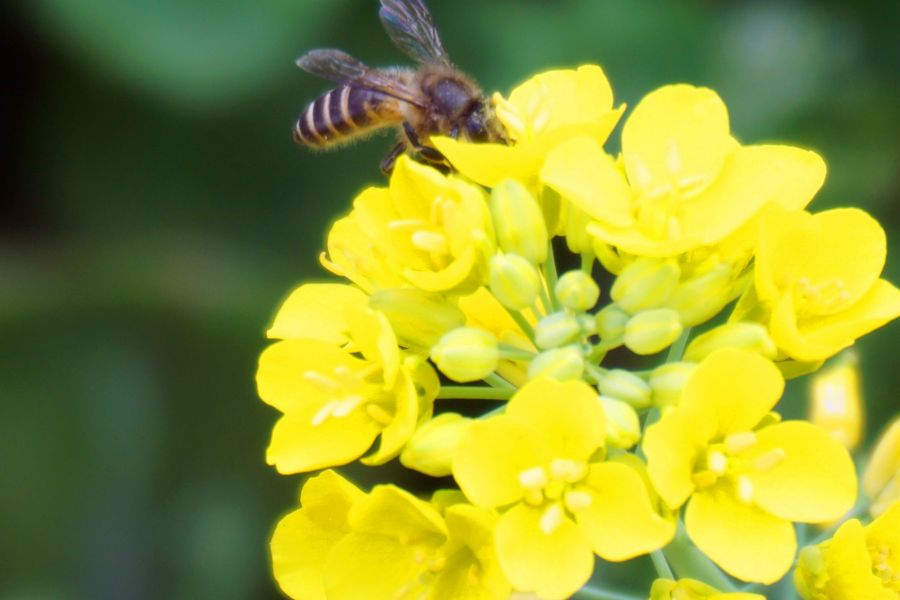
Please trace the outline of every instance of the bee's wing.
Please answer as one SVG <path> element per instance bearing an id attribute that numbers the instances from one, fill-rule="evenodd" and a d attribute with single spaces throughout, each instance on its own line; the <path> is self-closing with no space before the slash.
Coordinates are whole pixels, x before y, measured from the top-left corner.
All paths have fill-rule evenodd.
<path id="1" fill-rule="evenodd" d="M 379 14 L 385 28 L 394 43 L 409 56 L 421 64 L 439 64 L 450 66 L 450 62 L 448 58 L 429 12 L 421 0 L 381 0 L 382 7 Z"/>
<path id="2" fill-rule="evenodd" d="M 358 86 L 373 89 L 400 100 L 414 105 L 421 106 L 417 97 L 401 80 L 389 73 L 371 68 L 344 52 L 332 49 L 317 49 L 308 53 L 295 62 L 303 70 L 322 78 L 341 84 Z"/>

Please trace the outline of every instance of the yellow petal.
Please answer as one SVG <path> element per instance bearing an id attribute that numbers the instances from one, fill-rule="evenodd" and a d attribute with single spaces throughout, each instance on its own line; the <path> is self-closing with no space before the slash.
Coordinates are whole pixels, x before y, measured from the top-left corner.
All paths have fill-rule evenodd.
<path id="1" fill-rule="evenodd" d="M 354 344 L 368 361 L 382 365 L 385 389 L 389 389 L 394 386 L 399 368 L 400 362 L 400 355 L 396 338 L 386 317 L 381 313 L 365 308 L 351 308 L 346 310 L 346 316 Z"/>
<path id="2" fill-rule="evenodd" d="M 654 551 L 666 545 L 673 538 L 676 528 L 674 522 L 663 519 L 653 508 L 647 488 L 640 475 L 633 469 L 623 464 L 608 462 L 592 465 L 584 490 L 588 492 L 592 499 L 590 506 L 576 513 L 576 520 L 582 532 L 595 552 L 606 560 L 621 561 Z"/>
<path id="3" fill-rule="evenodd" d="M 621 251 L 641 256 L 654 257 L 670 257 L 682 254 L 696 247 L 702 243 L 702 238 L 695 234 L 685 231 L 681 236 L 663 240 L 657 240 L 646 237 L 638 228 L 634 227 L 624 229 L 611 226 L 599 221 L 588 224 L 587 231 L 599 241 L 616 247 Z"/>
<path id="4" fill-rule="evenodd" d="M 418 417 L 418 402 L 415 385 L 407 369 L 401 369 L 395 385 L 391 392 L 395 401 L 393 420 L 382 432 L 379 448 L 377 452 L 363 459 L 362 463 L 370 466 L 383 464 L 399 455 L 415 430 Z"/>
<path id="5" fill-rule="evenodd" d="M 335 346 L 318 340 L 297 339 L 278 342 L 265 349 L 260 357 L 256 378 L 259 396 L 265 402 L 283 412 L 288 412 L 302 406 L 320 406 L 333 397 L 323 388 L 316 385 L 306 378 L 306 373 L 314 373 L 330 377 L 336 369 L 346 369 L 355 373 L 366 367 L 366 363 Z"/>
<path id="6" fill-rule="evenodd" d="M 454 553 L 435 581 L 433 600 L 491 600 L 508 598 L 511 590 L 510 585 L 502 571 L 494 545 L 494 530 L 497 518 L 492 514 L 467 504 L 458 504 L 448 508 L 445 517 L 451 540 L 463 542 L 466 547 Z"/>
<path id="7" fill-rule="evenodd" d="M 880 516 L 865 528 L 866 545 L 880 554 L 886 549 L 890 550 L 885 559 L 886 564 L 895 575 L 900 569 L 900 502 L 896 502 Z"/>
<path id="8" fill-rule="evenodd" d="M 306 600 L 325 600 L 323 580 L 326 558 L 331 550 L 343 536 L 350 532 L 347 515 L 353 504 L 365 497 L 364 493 L 333 471 L 328 470 L 307 481 L 302 490 L 301 499 L 302 508 L 289 514 L 279 522 L 271 541 L 271 549 L 273 572 L 282 590 L 292 598 Z"/>
<path id="9" fill-rule="evenodd" d="M 877 498 L 888 485 L 890 481 L 900 474 L 900 418 L 895 418 L 878 438 L 862 479 L 862 486 L 867 496 L 871 499 Z"/>
<path id="10" fill-rule="evenodd" d="M 852 519 L 843 524 L 833 536 L 826 560 L 826 566 L 828 577 L 824 590 L 828 600 L 893 600 L 896 596 L 884 588 L 880 579 L 872 573 L 872 562 L 867 549 L 862 526 L 858 520 Z"/>
<path id="11" fill-rule="evenodd" d="M 604 152 L 594 139 L 584 136 L 573 139 L 561 145 L 550 153 L 541 171 L 541 180 L 592 217 L 612 227 L 624 228 L 636 225 L 632 212 L 632 193 L 627 183 L 615 165 L 613 159 Z"/>
<path id="12" fill-rule="evenodd" d="M 857 493 L 857 481 L 854 465 L 846 449 L 823 430 L 809 423 L 801 421 L 788 421 L 756 431 L 757 444 L 739 455 L 748 465 L 773 452 L 783 456 L 775 466 L 758 471 L 751 471 L 747 473 L 753 484 L 753 501 L 763 509 L 778 517 L 791 521 L 820 523 L 838 519 L 854 506 Z"/>
<path id="13" fill-rule="evenodd" d="M 538 429 L 522 421 L 501 416 L 473 423 L 469 430 L 467 442 L 456 455 L 453 462 L 453 474 L 461 489 L 475 505 L 484 508 L 492 508 L 508 505 L 522 498 L 524 491 L 519 479 L 519 474 L 537 466 L 545 466 L 549 461 L 548 453 Z"/>
<path id="14" fill-rule="evenodd" d="M 416 162 L 406 155 L 401 155 L 397 160 L 390 179 L 390 192 L 393 205 L 401 219 L 414 219 L 428 223 L 432 220 L 431 210 L 433 200 L 441 196 L 446 196 L 449 190 L 447 178 L 433 168 Z"/>
<path id="15" fill-rule="evenodd" d="M 594 564 L 593 554 L 577 525 L 567 517 L 563 517 L 559 525 L 549 534 L 543 532 L 540 525 L 545 509 L 518 504 L 502 516 L 495 531 L 497 550 L 500 562 L 514 589 L 522 591 L 533 591 L 543 600 L 562 600 L 571 596 L 589 580 Z"/>
<path id="16" fill-rule="evenodd" d="M 807 363 L 825 359 L 836 354 L 853 343 L 854 339 L 843 336 L 834 336 L 830 343 L 815 343 L 798 330 L 797 311 L 793 292 L 789 292 L 777 302 L 773 308 L 769 325 L 769 332 L 774 342 L 783 353 L 798 361 Z"/>
<path id="17" fill-rule="evenodd" d="M 686 509 L 685 522 L 688 534 L 697 547 L 706 554 L 729 574 L 745 581 L 755 581 L 770 584 L 781 578 L 791 567 L 797 545 L 793 527 L 790 522 L 774 516 L 753 505 L 747 505 L 738 500 L 736 491 L 731 483 L 721 480 L 716 485 L 693 496 Z"/>
<path id="18" fill-rule="evenodd" d="M 271 327 L 266 334 L 270 338 L 283 339 L 300 338 L 317 339 L 336 345 L 345 344 L 348 340 L 345 334 L 348 328 L 344 314 L 345 307 L 365 307 L 368 301 L 367 295 L 356 287 L 340 284 L 304 284 L 292 292 L 279 310 Z"/>
<path id="19" fill-rule="evenodd" d="M 519 180 L 529 188 L 536 187 L 538 171 L 541 163 L 541 156 L 520 148 L 496 144 L 473 144 L 459 141 L 444 137 L 433 137 L 431 142 L 449 161 L 455 168 L 473 181 L 489 188 L 496 186 L 501 180 L 509 178 Z"/>
<path id="20" fill-rule="evenodd" d="M 727 155 L 734 147 L 730 136 L 727 109 L 719 97 L 712 90 L 685 85 L 672 85 L 660 88 L 643 98 L 626 122 L 622 134 L 622 147 L 626 170 L 631 186 L 643 195 L 684 180 L 695 179 L 707 185 L 717 178 Z"/>
<path id="21" fill-rule="evenodd" d="M 474 268 L 479 257 L 475 247 L 471 245 L 445 268 L 441 270 L 424 270 L 404 269 L 404 275 L 414 286 L 429 292 L 437 292 L 453 290 L 463 293 L 470 292 L 485 283 L 484 278 L 472 277 Z"/>
<path id="22" fill-rule="evenodd" d="M 603 444 L 606 433 L 606 418 L 597 394 L 591 387 L 580 381 L 561 383 L 553 379 L 539 378 L 527 384 L 516 393 L 506 407 L 506 416 L 525 422 L 539 431 L 551 459 L 566 458 L 578 461 L 586 461 L 595 450 Z"/>
<path id="23" fill-rule="evenodd" d="M 389 265 L 384 253 L 377 249 L 353 216 L 337 220 L 329 232 L 327 241 L 328 259 L 323 253 L 320 259 L 324 267 L 336 275 L 348 278 L 366 292 L 371 293 L 379 289 L 398 287 L 404 283 L 397 272 Z"/>
<path id="24" fill-rule="evenodd" d="M 405 220 L 393 204 L 393 197 L 389 189 L 371 187 L 363 191 L 354 201 L 353 218 L 365 234 L 379 250 L 408 268 L 426 270 L 431 266 L 427 255 L 414 245 L 410 233 L 400 228 L 392 228 L 391 223 Z"/>
<path id="25" fill-rule="evenodd" d="M 419 499 L 402 489 L 390 484 L 376 486 L 364 501 L 354 504 L 349 514 L 348 521 L 354 531 L 392 536 L 402 540 L 421 539 L 429 535 L 446 537 L 448 533 L 443 519 L 430 504 Z"/>
<path id="26" fill-rule="evenodd" d="M 324 580 L 327 600 L 393 600 L 398 597 L 403 597 L 403 591 L 414 587 L 425 569 L 424 565 L 416 561 L 418 549 L 412 544 L 404 544 L 394 536 L 360 533 L 351 533 L 337 544 L 327 559 Z"/>
<path id="27" fill-rule="evenodd" d="M 673 410 L 646 430 L 643 441 L 643 450 L 647 459 L 649 476 L 654 486 L 667 505 L 674 509 L 680 507 L 694 491 L 692 477 L 694 466 L 705 450 L 708 439 L 715 430 L 714 424 L 704 419 L 696 419 L 693 414 L 682 410 Z"/>
<path id="28" fill-rule="evenodd" d="M 328 467 L 344 465 L 358 458 L 370 447 L 382 428 L 363 410 L 355 410 L 343 417 L 331 417 L 316 426 L 312 424 L 322 406 L 306 405 L 298 407 L 282 417 L 273 428 L 272 438 L 266 454 L 267 463 L 275 466 L 281 474 L 305 472 Z"/>

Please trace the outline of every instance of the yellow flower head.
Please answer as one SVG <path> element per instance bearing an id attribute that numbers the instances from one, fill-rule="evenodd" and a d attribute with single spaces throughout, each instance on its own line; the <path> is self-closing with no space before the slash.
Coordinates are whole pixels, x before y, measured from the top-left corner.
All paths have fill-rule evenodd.
<path id="1" fill-rule="evenodd" d="M 541 173 L 542 180 L 595 220 L 587 230 L 600 241 L 636 255 L 662 257 L 679 255 L 701 245 L 714 245 L 738 229 L 770 201 L 792 208 L 803 208 L 823 183 L 825 172 L 824 162 L 816 154 L 785 146 L 741 146 L 730 136 L 727 110 L 719 97 L 711 90 L 684 85 L 662 87 L 643 99 L 626 122 L 622 135 L 622 169 L 592 137 L 577 137 L 556 148 L 548 157 Z"/>
<path id="2" fill-rule="evenodd" d="M 327 244 L 328 252 L 320 254 L 320 261 L 326 269 L 336 275 L 347 278 L 369 294 L 382 289 L 400 287 L 405 283 L 395 267 L 390 262 L 384 252 L 378 249 L 357 221 L 352 215 L 335 221 L 328 235 Z"/>
<path id="3" fill-rule="evenodd" d="M 620 561 L 660 548 L 674 535 L 674 525 L 659 515 L 639 471 L 621 462 L 595 462 L 602 455 L 607 422 L 597 394 L 583 382 L 559 383 L 549 379 L 538 379 L 522 388 L 508 404 L 505 414 L 471 424 L 466 445 L 454 456 L 453 473 L 463 492 L 477 507 L 507 509 L 498 522 L 495 535 L 500 564 L 515 589 L 534 592 L 545 600 L 565 599 L 587 582 L 593 568 L 593 551 L 606 559 Z"/>
<path id="4" fill-rule="evenodd" d="M 685 516 L 686 531 L 697 546 L 728 573 L 744 580 L 771 583 L 782 577 L 790 567 L 797 547 L 792 521 L 821 523 L 837 519 L 854 505 L 857 488 L 854 466 L 846 450 L 824 431 L 806 422 L 790 421 L 767 426 L 763 420 L 781 396 L 784 382 L 779 370 L 765 358 L 744 351 L 727 349 L 714 352 L 693 372 L 683 392 L 679 405 L 646 431 L 643 444 L 651 480 L 663 499 L 674 509 L 689 500 Z"/>
<path id="5" fill-rule="evenodd" d="M 805 548 L 801 551 L 798 566 L 794 573 L 795 586 L 804 600 L 896 600 L 900 595 L 900 503 L 895 503 L 887 512 L 864 528 L 857 519 L 846 521 L 837 531 L 832 539 L 818 545 Z"/>
<path id="6" fill-rule="evenodd" d="M 775 206 L 761 217 L 754 286 L 745 293 L 730 320 L 754 320 L 766 324 L 778 348 L 789 358 L 803 362 L 820 361 L 853 344 L 857 338 L 881 326 L 900 315 L 900 290 L 879 277 L 885 262 L 886 246 L 885 234 L 880 225 L 863 211 L 855 208 L 835 209 L 812 215 L 803 211 L 787 211 Z"/>

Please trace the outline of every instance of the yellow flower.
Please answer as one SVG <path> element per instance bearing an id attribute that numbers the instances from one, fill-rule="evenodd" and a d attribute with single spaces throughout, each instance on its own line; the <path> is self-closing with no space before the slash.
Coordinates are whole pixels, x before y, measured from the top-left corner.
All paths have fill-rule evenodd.
<path id="1" fill-rule="evenodd" d="M 343 345 L 349 342 L 347 335 L 349 327 L 346 316 L 347 309 L 362 309 L 366 307 L 369 299 L 365 293 L 353 286 L 341 284 L 304 284 L 292 292 L 279 310 L 267 335 L 271 339 L 297 339 L 302 338 L 319 340 L 335 345 Z"/>
<path id="2" fill-rule="evenodd" d="M 492 188 L 502 180 L 509 178 L 518 180 L 534 191 L 539 187 L 538 176 L 545 157 L 553 148 L 576 136 L 588 136 L 599 144 L 603 145 L 625 108 L 613 109 L 613 93 L 601 67 L 589 65 L 574 70 L 551 71 L 538 75 L 516 88 L 507 101 L 497 93 L 494 98 L 498 118 L 505 125 L 510 137 L 510 145 L 490 144 L 467 144 L 448 138 L 431 138 L 434 144 L 460 172 L 479 184 Z"/>
<path id="3" fill-rule="evenodd" d="M 837 519 L 854 505 L 857 488 L 854 466 L 846 450 L 822 430 L 806 422 L 791 421 L 765 426 L 772 421 L 764 419 L 783 393 L 784 381 L 774 364 L 755 354 L 726 348 L 713 353 L 698 366 L 686 384 L 679 405 L 646 430 L 643 445 L 652 482 L 663 499 L 674 509 L 690 499 L 685 516 L 686 531 L 697 546 L 729 574 L 744 580 L 771 583 L 782 577 L 790 567 L 797 547 L 792 521 L 819 523 Z"/>
<path id="4" fill-rule="evenodd" d="M 351 532 L 347 514 L 354 505 L 365 498 L 366 494 L 332 470 L 327 470 L 307 481 L 303 487 L 300 497 L 302 508 L 294 511 L 279 521 L 270 544 L 274 576 L 285 594 L 296 600 L 325 600 L 326 596 L 323 579 L 328 555 L 341 539 Z"/>
<path id="5" fill-rule="evenodd" d="M 900 315 L 900 290 L 879 277 L 885 261 L 886 251 L 885 235 L 880 225 L 863 211 L 854 208 L 830 210 L 814 215 L 801 211 L 788 212 L 778 207 L 773 207 L 762 215 L 753 286 L 742 297 L 729 320 L 755 320 L 767 326 L 773 340 L 784 355 L 796 361 L 815 363 L 831 356 L 854 343 L 857 338 L 881 326 Z"/>
<path id="6" fill-rule="evenodd" d="M 493 544 L 493 533 L 496 517 L 471 505 L 458 503 L 445 507 L 442 515 L 435 506 L 418 499 L 391 484 L 374 487 L 368 497 L 353 506 L 347 518 L 351 531 L 334 546 L 326 562 L 324 579 L 327 600 L 506 600 L 511 588 L 499 568 Z"/>
<path id="7" fill-rule="evenodd" d="M 377 248 L 351 213 L 351 216 L 345 217 L 334 223 L 328 235 L 327 244 L 328 252 L 320 254 L 320 262 L 328 270 L 336 275 L 348 278 L 366 292 L 370 294 L 378 290 L 400 287 L 405 284 L 396 266 L 391 264 L 386 255 Z"/>
<path id="8" fill-rule="evenodd" d="M 543 377 L 524 386 L 508 403 L 505 414 L 471 424 L 467 442 L 454 458 L 453 473 L 464 494 L 477 506 L 487 509 L 508 507 L 497 524 L 495 535 L 500 564 L 516 591 L 533 591 L 546 600 L 567 598 L 587 582 L 593 569 L 592 550 L 607 560 L 621 561 L 660 548 L 674 535 L 674 524 L 657 513 L 653 498 L 638 470 L 622 462 L 591 462 L 602 455 L 607 422 L 596 392 L 582 382 L 560 383 Z"/>
<path id="9" fill-rule="evenodd" d="M 681 579 L 676 582 L 668 579 L 656 579 L 653 584 L 649 600 L 766 600 L 762 595 L 748 593 L 723 593 L 704 583 L 691 579 Z"/>
<path id="10" fill-rule="evenodd" d="M 543 181 L 596 220 L 587 229 L 597 240 L 636 255 L 663 257 L 678 255 L 698 246 L 716 244 L 738 229 L 770 201 L 792 208 L 803 208 L 823 183 L 826 166 L 817 154 L 785 146 L 741 146 L 730 136 L 728 117 L 724 104 L 712 90 L 683 85 L 661 87 L 643 99 L 626 122 L 622 135 L 622 170 L 592 137 L 578 137 L 567 142 L 550 153 L 540 175 Z"/>
<path id="11" fill-rule="evenodd" d="M 432 367 L 416 357 L 404 358 L 386 318 L 378 312 L 353 306 L 344 311 L 351 348 L 318 339 L 300 338 L 284 340 L 269 347 L 261 354 L 257 376 L 258 391 L 261 398 L 284 414 L 275 426 L 267 453 L 267 461 L 283 473 L 304 472 L 351 462 L 368 450 L 377 436 L 381 434 L 381 443 L 377 452 L 362 461 L 368 464 L 381 464 L 399 454 L 420 420 L 430 418 L 439 383 Z"/>
<path id="12" fill-rule="evenodd" d="M 480 188 L 453 176 L 445 177 L 434 169 L 415 163 L 406 156 L 398 158 L 388 189 L 372 187 L 363 191 L 354 201 L 353 220 L 371 241 L 372 245 L 414 286 L 429 292 L 450 291 L 459 294 L 470 293 L 487 282 L 487 262 L 494 251 L 494 237 L 486 197 Z"/>
<path id="13" fill-rule="evenodd" d="M 869 511 L 876 517 L 880 515 L 892 504 L 900 499 L 900 418 L 896 418 L 884 431 L 875 445 L 874 450 L 862 477 L 862 484 L 865 494 L 874 501 Z"/>
<path id="14" fill-rule="evenodd" d="M 863 435 L 864 425 L 864 402 L 860 381 L 859 357 L 854 351 L 848 350 L 841 355 L 834 364 L 818 372 L 811 378 L 809 386 L 809 421 L 825 430 L 848 450 L 853 451 L 858 445 Z"/>
<path id="15" fill-rule="evenodd" d="M 798 566 L 794 573 L 795 586 L 804 600 L 896 600 L 900 595 L 900 504 L 895 503 L 887 512 L 864 528 L 857 519 L 846 521 L 837 531 L 832 539 L 816 546 L 804 548 L 801 552 Z"/>

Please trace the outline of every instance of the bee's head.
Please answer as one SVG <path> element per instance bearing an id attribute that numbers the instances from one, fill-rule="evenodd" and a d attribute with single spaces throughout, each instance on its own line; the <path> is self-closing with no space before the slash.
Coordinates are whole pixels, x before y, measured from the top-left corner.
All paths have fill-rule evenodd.
<path id="1" fill-rule="evenodd" d="M 479 143 L 505 143 L 506 141 L 503 128 L 497 119 L 489 100 L 482 98 L 473 108 L 467 116 L 464 122 L 464 129 L 467 139 L 472 142 Z"/>

